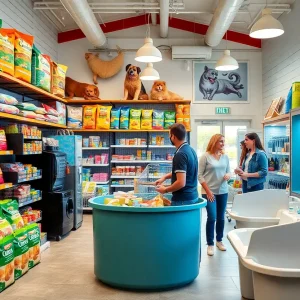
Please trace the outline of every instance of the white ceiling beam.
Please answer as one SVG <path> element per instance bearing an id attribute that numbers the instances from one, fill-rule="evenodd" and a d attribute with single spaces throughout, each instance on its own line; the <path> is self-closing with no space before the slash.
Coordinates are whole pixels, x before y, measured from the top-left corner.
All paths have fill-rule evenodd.
<path id="1" fill-rule="evenodd" d="M 169 20 L 169 0 L 160 0 L 160 35 L 162 38 L 166 38 L 168 36 Z"/>

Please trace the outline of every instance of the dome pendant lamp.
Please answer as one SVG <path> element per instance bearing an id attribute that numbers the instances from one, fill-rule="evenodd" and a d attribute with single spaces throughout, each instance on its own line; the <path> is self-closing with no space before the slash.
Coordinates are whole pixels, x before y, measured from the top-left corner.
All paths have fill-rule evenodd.
<path id="1" fill-rule="evenodd" d="M 159 73 L 153 68 L 153 64 L 151 63 L 147 63 L 147 67 L 141 72 L 140 77 L 141 80 L 159 80 L 160 78 Z"/>
<path id="2" fill-rule="evenodd" d="M 278 37 L 284 33 L 284 29 L 281 23 L 276 19 L 272 16 L 272 10 L 268 8 L 264 8 L 262 12 L 262 16 L 252 27 L 250 33 L 250 37 L 260 39 L 265 39 Z"/>
<path id="3" fill-rule="evenodd" d="M 230 50 L 227 49 L 227 31 L 226 33 L 226 49 L 224 52 L 223 56 L 218 60 L 216 64 L 215 69 L 219 71 L 230 71 L 235 70 L 239 68 L 238 62 L 230 55 Z"/>

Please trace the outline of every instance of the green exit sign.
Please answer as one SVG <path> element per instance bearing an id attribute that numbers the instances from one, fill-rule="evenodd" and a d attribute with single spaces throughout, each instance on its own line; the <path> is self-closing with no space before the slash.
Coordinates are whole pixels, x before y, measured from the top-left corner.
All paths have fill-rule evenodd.
<path id="1" fill-rule="evenodd" d="M 216 107 L 215 110 L 215 114 L 230 114 L 230 108 L 228 107 Z"/>

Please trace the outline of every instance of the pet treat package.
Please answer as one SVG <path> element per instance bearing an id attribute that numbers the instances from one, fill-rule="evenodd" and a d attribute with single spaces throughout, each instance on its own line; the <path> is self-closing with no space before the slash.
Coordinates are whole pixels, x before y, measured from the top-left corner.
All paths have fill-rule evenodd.
<path id="1" fill-rule="evenodd" d="M 33 111 L 34 111 L 38 108 L 34 105 L 35 104 L 29 103 L 21 102 L 23 103 L 19 103 L 16 105 L 20 110 Z"/>
<path id="2" fill-rule="evenodd" d="M 153 110 L 153 119 L 152 128 L 158 130 L 163 130 L 164 128 L 164 111 L 157 110 Z"/>
<path id="3" fill-rule="evenodd" d="M 84 105 L 83 108 L 83 128 L 86 129 L 95 129 L 96 127 L 96 119 L 97 109 L 97 105 Z"/>
<path id="4" fill-rule="evenodd" d="M 113 129 L 119 129 L 120 119 L 121 108 L 112 108 L 111 113 L 110 128 Z"/>
<path id="5" fill-rule="evenodd" d="M 58 117 L 59 115 L 58 111 L 51 107 L 45 104 L 42 104 L 43 108 L 45 109 L 47 114 L 50 115 L 52 115 Z"/>
<path id="6" fill-rule="evenodd" d="M 54 101 L 49 104 L 52 108 L 56 110 L 58 114 L 58 124 L 65 125 L 66 125 L 66 105 L 63 103 L 56 101 Z"/>
<path id="7" fill-rule="evenodd" d="M 82 107 L 79 107 L 67 106 L 67 126 L 70 128 L 82 128 Z"/>
<path id="8" fill-rule="evenodd" d="M 0 215 L 0 241 L 7 236 L 11 235 L 12 233 L 13 235 L 13 230 L 10 224 L 4 217 Z"/>
<path id="9" fill-rule="evenodd" d="M 10 105 L 0 103 L 0 112 L 2 112 L 10 114 L 17 114 L 19 113 L 19 109 L 17 107 Z"/>
<path id="10" fill-rule="evenodd" d="M 15 65 L 15 71 L 14 75 L 16 78 L 20 79 L 29 83 L 31 83 L 31 62 L 32 54 L 33 40 L 34 40 L 33 36 L 22 33 L 16 30 L 15 33 L 15 42 L 14 40 L 15 48 L 14 46 L 15 53 L 15 57 L 14 61 Z"/>
<path id="11" fill-rule="evenodd" d="M 128 107 L 121 107 L 120 120 L 120 129 L 129 129 L 129 120 L 130 108 Z"/>
<path id="12" fill-rule="evenodd" d="M 98 105 L 97 114 L 97 123 L 96 128 L 99 129 L 110 129 L 110 114 L 112 107 L 113 106 L 106 106 Z"/>
<path id="13" fill-rule="evenodd" d="M 176 115 L 176 123 L 183 124 L 185 126 L 186 130 L 190 130 L 191 129 L 190 124 L 190 115 Z"/>
<path id="14" fill-rule="evenodd" d="M 0 151 L 6 151 L 7 149 L 7 142 L 5 132 L 3 129 L 0 129 Z"/>
<path id="15" fill-rule="evenodd" d="M 147 130 L 151 130 L 152 128 L 152 118 L 153 110 L 144 110 L 143 108 L 142 112 L 141 127 L 141 129 Z"/>
<path id="16" fill-rule="evenodd" d="M 18 229 L 20 229 L 24 227 L 24 222 L 22 217 L 19 212 L 18 207 L 19 209 L 18 202 L 15 200 L 7 199 L 9 200 L 4 200 L 0 201 L 0 209 L 2 209 L 2 213 L 3 215 L 11 225 L 13 230 L 14 231 Z"/>
<path id="17" fill-rule="evenodd" d="M 41 114 L 42 115 L 47 114 L 47 112 L 44 108 L 38 107 L 37 107 L 34 112 L 37 114 Z"/>
<path id="18" fill-rule="evenodd" d="M 21 228 L 23 229 L 16 230 L 14 234 L 14 274 L 15 280 L 16 280 L 22 276 L 27 272 L 29 268 L 28 264 L 29 260 L 29 244 L 27 231 L 25 228 Z"/>
<path id="19" fill-rule="evenodd" d="M 2 29 L 1 27 L 0 32 L 0 69 L 1 71 L 10 75 L 14 76 L 14 47 L 15 33 L 14 29 Z"/>
<path id="20" fill-rule="evenodd" d="M 141 129 L 141 109 L 130 109 L 130 116 L 129 129 L 132 130 L 137 130 Z"/>
<path id="21" fill-rule="evenodd" d="M 16 100 L 17 99 L 9 95 L 3 94 L 0 93 L 0 103 L 1 103 L 9 105 L 17 105 L 18 103 L 18 101 Z"/>
<path id="22" fill-rule="evenodd" d="M 68 67 L 64 65 L 58 64 L 57 65 L 54 61 L 52 64 L 52 93 L 57 96 L 61 97 L 65 97 L 65 84 L 66 74 Z"/>
<path id="23" fill-rule="evenodd" d="M 174 123 L 175 125 L 175 112 L 173 111 L 165 111 L 164 114 L 164 129 L 169 129 Z"/>
<path id="24" fill-rule="evenodd" d="M 0 292 L 1 292 L 9 286 L 14 283 L 15 279 L 14 278 L 14 237 L 13 235 L 10 235 L 0 240 Z"/>
<path id="25" fill-rule="evenodd" d="M 180 115 L 190 115 L 190 105 L 188 104 L 177 104 L 175 105 L 176 109 L 176 116 L 177 114 Z"/>
<path id="26" fill-rule="evenodd" d="M 27 231 L 29 244 L 28 242 L 29 250 L 29 266 L 30 270 L 32 268 L 39 263 L 41 259 L 40 248 L 40 230 L 36 222 L 25 227 Z"/>

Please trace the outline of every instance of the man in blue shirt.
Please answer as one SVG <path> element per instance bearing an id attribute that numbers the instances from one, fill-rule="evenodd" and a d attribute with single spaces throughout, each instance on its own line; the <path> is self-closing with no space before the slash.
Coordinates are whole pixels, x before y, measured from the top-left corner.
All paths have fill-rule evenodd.
<path id="1" fill-rule="evenodd" d="M 172 205 L 182 205 L 193 204 L 198 201 L 198 192 L 197 188 L 198 182 L 197 175 L 198 177 L 198 165 L 197 156 L 195 152 L 191 146 L 186 142 L 186 130 L 183 124 L 175 124 L 170 127 L 169 137 L 171 142 L 176 148 L 172 164 L 172 172 L 167 174 L 160 179 L 156 181 L 156 191 L 160 193 L 172 193 Z M 162 185 L 163 182 L 168 179 L 171 179 L 171 186 L 166 186 Z"/>

